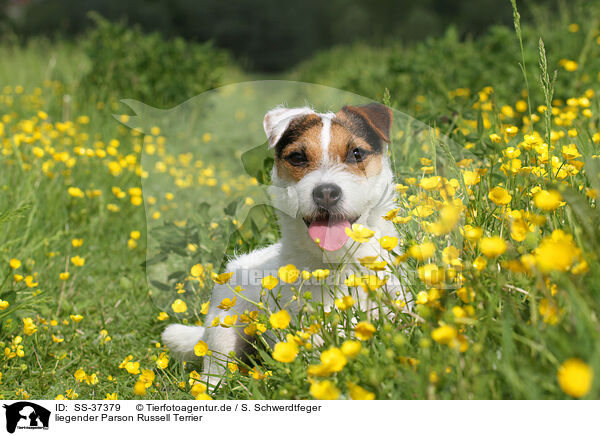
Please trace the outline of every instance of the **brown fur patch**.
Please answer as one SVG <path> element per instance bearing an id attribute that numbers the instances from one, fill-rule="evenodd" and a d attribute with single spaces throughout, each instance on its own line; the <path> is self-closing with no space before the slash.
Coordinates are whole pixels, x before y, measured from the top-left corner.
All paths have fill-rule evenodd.
<path id="1" fill-rule="evenodd" d="M 314 124 L 310 127 L 305 129 L 294 138 L 294 141 L 288 144 L 275 159 L 275 164 L 279 177 L 290 180 L 299 181 L 309 172 L 315 170 L 320 164 L 322 157 L 322 152 L 320 136 L 322 128 L 322 123 Z M 286 158 L 295 152 L 304 152 L 307 158 L 307 164 L 304 166 L 293 166 Z M 310 117 L 316 117 L 315 114 Z"/>
<path id="2" fill-rule="evenodd" d="M 383 163 L 382 147 L 379 142 L 369 142 L 364 133 L 364 126 L 357 122 L 355 114 L 342 109 L 336 115 L 331 124 L 330 140 L 328 148 L 328 157 L 333 162 L 344 164 L 349 172 L 364 177 L 370 177 L 378 175 L 381 171 Z M 308 173 L 318 168 L 321 164 L 322 158 L 321 135 L 323 124 L 318 115 L 309 115 L 291 123 L 284 136 L 284 142 L 278 146 L 275 159 L 275 164 L 278 176 L 285 180 L 298 182 Z M 354 148 L 359 148 L 368 152 L 362 162 L 356 162 L 348 161 L 348 155 Z M 306 155 L 307 163 L 301 166 L 295 166 L 287 159 L 292 153 L 302 152 Z"/>
<path id="3" fill-rule="evenodd" d="M 382 157 L 381 149 L 376 149 L 363 138 L 352 133 L 352 124 L 344 117 L 343 113 L 338 113 L 331 127 L 331 138 L 328 150 L 329 158 L 336 162 L 345 163 L 349 171 L 354 174 L 365 177 L 371 177 L 380 173 L 382 168 Z M 356 148 L 364 149 L 368 153 L 362 162 L 346 162 L 349 153 Z"/>

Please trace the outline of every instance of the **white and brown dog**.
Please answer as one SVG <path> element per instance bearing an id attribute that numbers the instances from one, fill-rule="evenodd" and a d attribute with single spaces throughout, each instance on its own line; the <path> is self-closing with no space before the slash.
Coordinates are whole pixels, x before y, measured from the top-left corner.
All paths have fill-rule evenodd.
<path id="1" fill-rule="evenodd" d="M 373 103 L 362 106 L 346 106 L 336 113 L 316 113 L 310 108 L 275 108 L 266 114 L 263 125 L 271 148 L 275 150 L 275 162 L 272 173 L 274 204 L 278 212 L 281 240 L 276 244 L 239 256 L 228 263 L 226 271 L 234 272 L 233 285 L 240 284 L 246 297 L 259 302 L 262 289 L 260 278 L 277 271 L 279 267 L 290 264 L 309 271 L 330 267 L 329 262 L 340 260 L 352 243 L 345 231 L 355 222 L 375 231 L 375 236 L 368 243 L 360 244 L 354 255 L 355 259 L 378 254 L 381 250 L 376 238 L 396 235 L 395 226 L 381 217 L 395 207 L 393 177 L 387 151 L 392 120 L 392 111 L 384 105 Z M 162 336 L 163 341 L 172 351 L 183 359 L 196 359 L 193 349 L 200 339 L 206 342 L 213 355 L 228 356 L 233 350 L 238 357 L 246 350 L 249 339 L 240 328 L 205 327 L 174 324 L 167 327 Z M 224 318 L 227 314 L 217 307 L 224 298 L 234 298 L 231 289 L 226 285 L 216 285 L 212 292 L 210 308 L 204 325 L 209 326 L 215 317 Z M 204 376 L 224 374 L 223 359 L 205 358 L 203 370 Z M 232 310 L 236 313 L 257 309 L 251 304 L 237 297 L 236 305 Z M 291 301 L 292 295 L 289 286 L 282 288 L 278 302 L 282 306 Z M 320 286 L 315 285 L 312 294 L 316 299 L 322 295 Z M 324 295 L 326 307 L 332 304 L 334 295 Z M 272 297 L 268 299 L 270 309 L 277 310 Z M 253 283 L 250 277 L 259 277 Z"/>

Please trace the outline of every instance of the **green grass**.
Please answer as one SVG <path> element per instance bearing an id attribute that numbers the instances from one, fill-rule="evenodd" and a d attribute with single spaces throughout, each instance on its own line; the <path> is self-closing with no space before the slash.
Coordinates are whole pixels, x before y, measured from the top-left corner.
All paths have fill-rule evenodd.
<path id="1" fill-rule="evenodd" d="M 392 276 L 402 268 L 408 272 L 406 287 L 418 302 L 412 315 L 399 313 L 394 296 L 385 286 L 369 294 L 382 309 L 398 312 L 393 323 L 384 317 L 372 321 L 376 331 L 357 356 L 332 358 L 342 369 L 318 376 L 310 369 L 328 348 L 343 346 L 337 328 L 344 328 L 347 337 L 357 337 L 350 319 L 367 319 L 360 307 L 326 313 L 323 307 L 298 290 L 299 299 L 306 308 L 298 324 L 274 333 L 281 340 L 319 322 L 325 346 L 300 346 L 293 363 L 276 362 L 268 348 L 258 345 L 252 365 L 271 375 L 258 381 L 243 371 L 228 374 L 213 398 L 304 398 L 359 395 L 348 383 L 359 385 L 379 398 L 481 398 L 598 398 L 598 377 L 589 388 L 572 381 L 574 371 L 600 373 L 598 317 L 600 272 L 596 199 L 598 187 L 598 61 L 597 20 L 583 20 L 584 12 L 597 12 L 595 2 L 588 11 L 578 4 L 558 17 L 536 14 L 537 23 L 522 23 L 523 53 L 512 29 L 495 29 L 480 40 L 461 42 L 451 33 L 414 47 L 336 48 L 290 71 L 285 77 L 323 83 L 382 99 L 389 88 L 393 104 L 428 122 L 452 140 L 438 142 L 425 127 L 408 118 L 397 120 L 393 136 L 401 216 L 413 216 L 410 222 L 398 225 L 403 237 L 387 259 Z M 245 251 L 277 240 L 277 230 L 260 210 L 237 229 L 249 208 L 248 196 L 258 201 L 263 189 L 252 186 L 250 175 L 263 182 L 270 161 L 262 148 L 243 154 L 264 142 L 261 121 L 265 110 L 284 100 L 290 104 L 303 95 L 292 88 L 231 87 L 212 108 L 214 120 L 192 118 L 203 110 L 204 96 L 173 112 L 150 111 L 123 123 L 143 127 L 143 135 L 120 124 L 111 113 L 134 113 L 114 98 L 100 102 L 80 92 L 91 63 L 79 43 L 34 41 L 23 47 L 7 42 L 1 44 L 0 93 L 0 298 L 10 304 L 0 312 L 2 350 L 0 394 L 4 399 L 74 397 L 96 400 L 117 392 L 119 399 L 133 398 L 138 375 L 118 367 L 128 355 L 156 377 L 145 393 L 147 398 L 192 399 L 188 380 L 194 367 L 171 359 L 165 369 L 155 366 L 158 355 L 169 352 L 159 343 L 161 330 L 176 319 L 188 323 L 204 320 L 200 310 L 209 297 L 210 275 L 190 280 L 191 266 L 202 263 L 207 272 L 220 266 L 219 250 L 228 244 L 228 254 Z M 467 224 L 482 229 L 484 237 L 499 236 L 507 243 L 506 251 L 495 257 L 463 234 Z M 426 222 L 439 222 L 449 196 L 463 203 L 459 220 L 438 233 Z M 312 88 L 311 102 L 322 107 L 352 98 L 343 92 Z M 538 189 L 558 190 L 566 204 L 545 212 L 533 195 Z M 402 252 L 429 241 L 436 245 L 432 258 L 404 257 Z M 498 185 L 508 190 L 512 214 L 487 196 Z M 220 84 L 251 77 L 232 64 L 220 75 Z M 542 34 L 549 68 L 540 87 L 538 38 Z M 443 269 L 448 287 L 443 293 L 430 290 L 443 287 L 435 277 L 424 276 L 428 264 Z M 450 244 L 459 249 L 461 262 L 449 268 L 441 251 Z M 559 386 L 558 367 L 573 357 L 586 363 L 566 370 L 567 383 Z M 187 312 L 176 314 L 170 305 L 177 297 L 186 301 Z M 548 164 L 542 140 L 550 138 L 555 165 Z M 562 57 L 579 62 L 574 72 L 560 66 Z M 268 311 L 260 311 L 257 321 L 272 330 Z M 99 380 L 77 381 L 79 367 Z M 453 179 L 451 189 L 435 183 L 434 176 Z M 552 116 L 537 107 L 551 101 L 554 95 Z M 37 333 L 24 329 L 23 317 L 31 318 Z M 533 126 L 538 139 L 531 139 L 530 112 L 538 117 Z M 573 242 L 553 234 L 558 228 L 573 236 Z M 431 206 L 431 216 L 419 217 L 414 211 Z M 580 156 L 569 158 L 567 145 L 574 144 Z M 514 158 L 527 170 L 509 170 Z M 558 251 L 547 259 L 542 255 L 549 245 Z M 75 255 L 86 259 L 82 267 L 70 262 Z M 31 287 L 14 275 L 31 276 Z M 109 83 L 97 95 L 112 95 Z M 10 258 L 22 261 L 16 270 L 9 265 Z M 144 187 L 143 204 L 134 188 Z M 156 162 L 164 163 L 167 173 L 157 171 Z M 131 231 L 140 231 L 140 238 L 131 242 Z M 146 272 L 158 279 L 149 287 Z M 560 254 L 573 254 L 559 266 Z M 554 68 L 559 68 L 557 82 L 551 81 Z M 84 240 L 79 248 L 71 243 L 78 237 Z M 58 277 L 65 270 L 71 274 L 66 281 Z M 510 125 L 518 128 L 518 133 L 505 133 Z M 479 182 L 468 180 L 479 169 Z M 162 311 L 168 312 L 169 320 L 158 319 Z M 324 288 L 323 292 L 340 292 L 340 288 Z M 188 164 L 180 153 L 191 152 Z M 21 344 L 24 356 L 13 355 Z M 522 223 L 529 231 L 517 234 Z"/>

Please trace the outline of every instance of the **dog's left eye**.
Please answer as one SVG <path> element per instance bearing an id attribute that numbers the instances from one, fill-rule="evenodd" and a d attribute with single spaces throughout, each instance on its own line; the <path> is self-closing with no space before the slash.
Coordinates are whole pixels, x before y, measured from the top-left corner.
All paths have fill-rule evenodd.
<path id="1" fill-rule="evenodd" d="M 366 157 L 369 153 L 367 151 L 361 148 L 356 147 L 350 150 L 349 151 L 346 160 L 346 162 L 351 163 L 358 163 L 363 162 Z"/>

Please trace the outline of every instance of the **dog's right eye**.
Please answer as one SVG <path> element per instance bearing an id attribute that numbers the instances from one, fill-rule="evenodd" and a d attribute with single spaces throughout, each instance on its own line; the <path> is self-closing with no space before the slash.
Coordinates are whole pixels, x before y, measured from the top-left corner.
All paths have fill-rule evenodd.
<path id="1" fill-rule="evenodd" d="M 286 156 L 285 159 L 291 164 L 295 166 L 303 166 L 307 164 L 308 162 L 307 158 L 305 154 L 301 152 L 293 152 Z"/>

